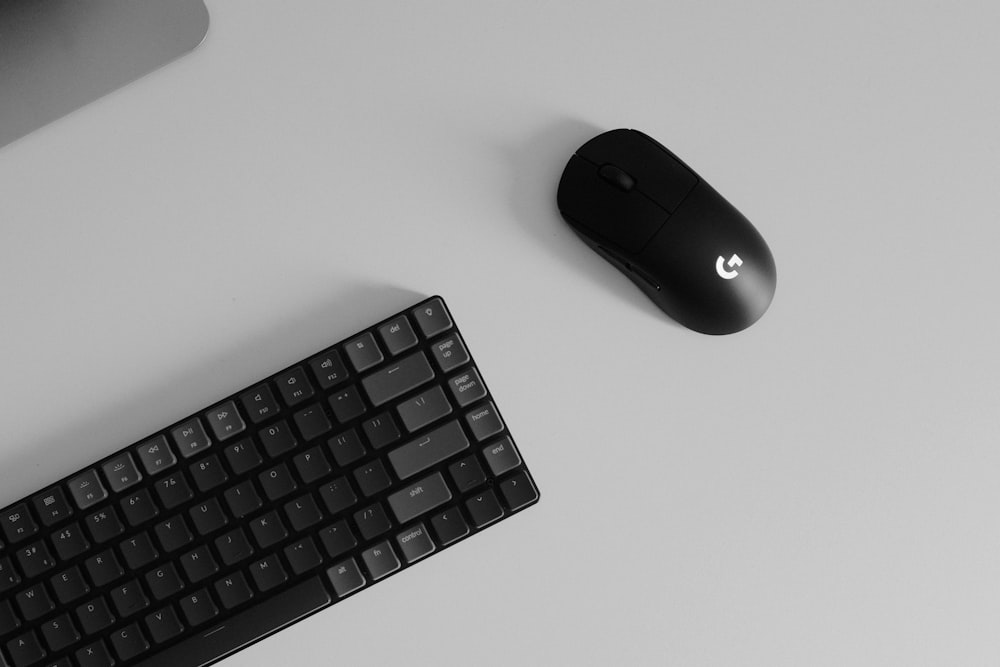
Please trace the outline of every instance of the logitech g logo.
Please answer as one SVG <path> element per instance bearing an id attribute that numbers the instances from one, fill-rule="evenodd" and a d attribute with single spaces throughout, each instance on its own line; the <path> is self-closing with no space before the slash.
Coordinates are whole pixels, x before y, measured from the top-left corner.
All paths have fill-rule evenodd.
<path id="1" fill-rule="evenodd" d="M 730 280 L 738 276 L 739 272 L 736 270 L 725 270 L 725 263 L 731 268 L 735 266 L 741 266 L 743 262 L 741 258 L 736 254 L 734 253 L 728 261 L 727 263 L 722 255 L 718 257 L 716 263 L 716 271 L 719 276 L 726 280 Z"/>

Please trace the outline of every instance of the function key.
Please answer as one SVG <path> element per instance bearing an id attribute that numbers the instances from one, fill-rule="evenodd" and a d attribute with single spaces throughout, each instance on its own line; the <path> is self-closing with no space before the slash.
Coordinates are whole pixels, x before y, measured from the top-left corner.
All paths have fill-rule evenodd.
<path id="1" fill-rule="evenodd" d="M 234 401 L 228 401 L 206 412 L 205 417 L 209 424 L 217 440 L 223 441 L 236 435 L 244 431 L 246 426 L 238 411 Z"/>
<path id="2" fill-rule="evenodd" d="M 362 335 L 348 342 L 345 346 L 345 350 L 350 360 L 356 371 L 361 372 L 381 362 L 384 358 L 371 332 Z"/>
<path id="3" fill-rule="evenodd" d="M 290 370 L 278 375 L 275 379 L 283 399 L 288 406 L 293 406 L 306 400 L 314 395 L 314 391 L 304 371 L 301 367 L 295 367 Z"/>
<path id="4" fill-rule="evenodd" d="M 172 436 L 183 458 L 188 458 L 209 447 L 211 443 L 199 419 L 195 417 L 182 424 L 171 431 Z"/>
<path id="5" fill-rule="evenodd" d="M 424 336 L 429 338 L 452 327 L 452 320 L 442 300 L 436 297 L 415 308 L 412 312 Z"/>
<path id="6" fill-rule="evenodd" d="M 82 510 L 90 507 L 102 501 L 108 497 L 108 493 L 103 486 L 97 474 L 96 470 L 92 469 L 70 480 L 68 484 L 69 490 L 78 508 Z"/>
<path id="7" fill-rule="evenodd" d="M 7 509 L 0 517 L 0 525 L 9 542 L 16 542 L 26 538 L 36 533 L 38 528 L 30 514 L 27 504 L 23 503 Z"/>
<path id="8" fill-rule="evenodd" d="M 134 463 L 130 454 L 124 453 L 113 458 L 104 464 L 102 468 L 105 475 L 113 492 L 118 493 L 132 486 L 140 481 L 142 477 Z"/>
<path id="9" fill-rule="evenodd" d="M 470 360 L 470 356 L 463 342 L 461 337 L 457 332 L 445 338 L 437 341 L 431 347 L 432 353 L 437 363 L 443 372 L 447 372 L 464 364 Z"/>
<path id="10" fill-rule="evenodd" d="M 319 384 L 322 389 L 328 389 L 338 384 L 346 379 L 348 375 L 347 370 L 342 361 L 340 356 L 336 351 L 331 349 L 315 357 L 308 362 Z"/>
<path id="11" fill-rule="evenodd" d="M 154 475 L 173 466 L 176 462 L 176 458 L 169 445 L 165 436 L 159 435 L 137 446 L 135 450 L 148 475 Z"/>
<path id="12" fill-rule="evenodd" d="M 36 511 L 44 525 L 48 527 L 53 525 L 72 515 L 72 510 L 64 493 L 61 488 L 56 487 L 34 497 L 33 502 Z"/>
<path id="13" fill-rule="evenodd" d="M 395 355 L 417 344 L 417 338 L 408 320 L 405 315 L 400 315 L 379 328 L 378 331 L 383 342 L 391 355 Z"/>
<path id="14" fill-rule="evenodd" d="M 279 411 L 279 407 L 270 389 L 266 383 L 263 383 L 241 394 L 239 398 L 247 412 L 251 421 L 255 424 L 259 423 L 274 416 Z"/>

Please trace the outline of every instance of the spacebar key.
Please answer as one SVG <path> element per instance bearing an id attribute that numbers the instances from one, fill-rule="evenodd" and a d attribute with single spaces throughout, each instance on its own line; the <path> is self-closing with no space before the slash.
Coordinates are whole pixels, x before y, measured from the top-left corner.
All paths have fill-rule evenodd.
<path id="1" fill-rule="evenodd" d="M 143 661 L 143 667 L 204 667 L 318 610 L 331 604 L 331 599 L 319 577 L 315 577 L 228 619 L 224 623 L 201 632 Z"/>

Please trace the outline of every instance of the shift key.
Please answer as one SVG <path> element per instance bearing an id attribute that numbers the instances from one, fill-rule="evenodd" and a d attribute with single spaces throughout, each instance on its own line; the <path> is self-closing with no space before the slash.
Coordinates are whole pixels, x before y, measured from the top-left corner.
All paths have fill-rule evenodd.
<path id="1" fill-rule="evenodd" d="M 369 398 L 374 406 L 379 406 L 433 379 L 434 374 L 423 352 L 416 352 L 377 372 L 373 373 L 362 379 L 362 384 Z"/>
<path id="2" fill-rule="evenodd" d="M 415 482 L 388 497 L 388 502 L 400 524 L 404 524 L 412 519 L 433 509 L 451 500 L 452 496 L 440 472 L 438 472 Z"/>
<path id="3" fill-rule="evenodd" d="M 388 457 L 399 478 L 406 479 L 469 447 L 469 442 L 458 421 L 453 420 L 440 427 L 401 446 L 389 453 Z"/>

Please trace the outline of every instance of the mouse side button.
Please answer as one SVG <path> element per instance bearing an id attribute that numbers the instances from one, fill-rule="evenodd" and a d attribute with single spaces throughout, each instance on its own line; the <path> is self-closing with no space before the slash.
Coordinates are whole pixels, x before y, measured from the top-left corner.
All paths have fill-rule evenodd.
<path id="1" fill-rule="evenodd" d="M 669 216 L 667 212 L 635 189 L 627 192 L 600 176 L 597 167 L 574 155 L 566 167 L 557 192 L 557 203 L 562 214 L 585 234 L 596 235 L 606 242 L 632 253 L 639 252 L 662 226 Z"/>

